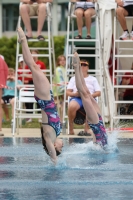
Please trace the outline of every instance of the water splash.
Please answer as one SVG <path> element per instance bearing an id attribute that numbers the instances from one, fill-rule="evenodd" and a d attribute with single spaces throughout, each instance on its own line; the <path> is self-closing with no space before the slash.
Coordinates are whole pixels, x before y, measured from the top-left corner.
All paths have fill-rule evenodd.
<path id="1" fill-rule="evenodd" d="M 113 153 L 118 152 L 118 149 L 117 144 L 119 140 L 118 139 L 118 135 L 119 131 L 117 130 L 115 130 L 110 133 L 108 133 L 108 147 L 107 148 L 108 152 L 112 153 L 115 152 Z"/>

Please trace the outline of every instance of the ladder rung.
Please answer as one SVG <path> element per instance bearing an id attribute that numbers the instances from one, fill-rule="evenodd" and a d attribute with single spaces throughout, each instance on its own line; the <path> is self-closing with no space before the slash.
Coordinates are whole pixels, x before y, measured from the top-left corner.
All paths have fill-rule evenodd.
<path id="1" fill-rule="evenodd" d="M 74 47 L 74 49 L 78 49 L 85 50 L 85 49 L 87 50 L 91 49 L 89 50 L 100 50 L 98 48 L 94 47 Z"/>
<path id="2" fill-rule="evenodd" d="M 87 71 L 92 72 L 101 72 L 100 68 L 98 71 L 98 69 L 94 70 L 93 70 L 90 69 Z M 67 72 L 74 72 L 74 69 L 67 69 Z"/>
<path id="3" fill-rule="evenodd" d="M 37 57 L 49 57 L 51 55 L 49 54 L 32 54 L 32 56 Z M 18 54 L 18 56 L 23 56 L 23 54 Z"/>
<path id="4" fill-rule="evenodd" d="M 131 16 L 127 16 L 124 18 L 128 19 L 132 19 L 133 21 L 133 17 Z M 130 1 L 131 0 L 129 0 L 129 1 Z"/>
<path id="5" fill-rule="evenodd" d="M 113 116 L 113 119 L 133 119 L 133 115 L 115 115 L 117 116 Z"/>
<path id="6" fill-rule="evenodd" d="M 133 104 L 133 101 L 128 101 L 124 100 L 126 101 L 120 100 L 122 101 L 114 101 L 114 103 L 127 104 Z"/>
<path id="7" fill-rule="evenodd" d="M 17 72 L 31 72 L 31 70 L 29 69 L 18 69 Z M 50 68 L 49 70 L 47 69 L 43 69 L 40 71 L 45 72 L 50 72 Z M 25 76 L 25 75 L 24 74 L 24 76 Z"/>
<path id="8" fill-rule="evenodd" d="M 119 88 L 117 89 L 122 88 L 132 88 L 133 90 L 133 85 L 115 85 L 114 88 Z"/>
<path id="9" fill-rule="evenodd" d="M 29 47 L 30 50 L 49 50 L 51 48 L 45 47 L 34 47 L 36 48 L 32 47 Z M 52 47 L 51 50 L 53 50 Z"/>
<path id="10" fill-rule="evenodd" d="M 121 42 L 119 43 L 128 42 L 133 42 L 133 40 L 115 40 L 115 42 Z"/>
<path id="11" fill-rule="evenodd" d="M 120 58 L 118 57 L 123 58 L 132 58 L 133 56 L 133 55 L 116 55 L 113 57 Z"/>
<path id="12" fill-rule="evenodd" d="M 124 70 L 114 70 L 114 72 L 124 73 L 128 72 L 133 73 L 133 70 L 129 70 L 128 69 Z M 124 74 L 124 76 L 125 76 L 125 75 Z M 129 75 L 128 74 L 128 76 L 129 76 Z"/>
<path id="13" fill-rule="evenodd" d="M 100 57 L 100 55 L 94 54 L 78 54 L 80 58 L 81 57 Z M 70 57 L 73 57 L 73 54 L 69 54 L 66 56 Z"/>
<path id="14" fill-rule="evenodd" d="M 94 42 L 99 42 L 99 40 L 95 39 L 88 39 L 90 40 L 86 39 L 68 39 L 69 42 L 80 42 L 78 43 L 83 42 L 89 42 L 87 43 Z"/>
<path id="15" fill-rule="evenodd" d="M 41 42 L 37 39 L 28 39 L 27 42 Z M 49 42 L 49 40 L 47 39 L 43 40 L 45 41 L 41 41 L 42 43 L 45 42 Z"/>
<path id="16" fill-rule="evenodd" d="M 119 48 L 119 50 L 129 50 L 133 51 L 133 48 Z"/>

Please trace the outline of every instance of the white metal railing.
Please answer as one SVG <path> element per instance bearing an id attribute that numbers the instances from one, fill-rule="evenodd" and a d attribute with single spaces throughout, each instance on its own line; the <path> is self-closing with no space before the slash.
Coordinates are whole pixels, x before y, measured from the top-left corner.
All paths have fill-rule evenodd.
<path id="1" fill-rule="evenodd" d="M 70 65 L 74 50 L 82 49 L 91 50 L 95 50 L 95 54 L 79 54 L 79 57 L 85 57 L 87 58 L 92 57 L 95 59 L 96 63 L 95 69 L 93 70 L 89 69 L 89 72 L 94 72 L 95 76 L 98 77 L 99 83 L 101 87 L 101 98 L 99 98 L 99 103 L 102 111 L 102 115 L 104 116 L 103 114 L 104 110 L 103 112 L 104 99 L 103 88 L 107 86 L 104 86 L 103 75 L 103 70 L 102 61 L 101 51 L 102 49 L 100 41 L 100 32 L 99 14 L 98 4 L 96 2 L 95 5 L 96 15 L 91 18 L 95 18 L 96 28 L 96 39 L 81 39 L 83 40 L 74 39 L 74 21 L 75 17 L 74 13 L 75 7 L 75 3 L 73 3 L 69 2 L 68 9 L 67 31 L 66 53 L 66 74 L 65 78 L 66 78 L 65 82 L 67 82 L 68 77 L 70 77 L 69 73 L 71 72 L 74 76 L 74 71 L 71 67 L 69 68 L 68 69 L 68 65 Z M 89 42 L 95 42 L 95 47 L 84 47 L 86 48 L 80 47 L 75 47 L 75 42 L 78 42 L 80 45 L 80 42 L 84 43 Z M 64 97 L 63 118 L 63 122 L 65 123 L 67 118 L 66 109 L 67 100 L 66 99 L 66 88 L 65 86 Z M 71 44 L 71 51 L 68 49 L 70 49 L 69 47 Z M 73 38 L 70 38 L 70 32 L 72 36 L 71 37 Z M 69 128 L 68 130 L 68 135 L 69 133 Z"/>
<path id="2" fill-rule="evenodd" d="M 111 124 L 111 129 L 113 129 L 115 122 L 116 118 L 119 122 L 120 119 L 133 119 L 133 115 L 125 115 L 119 114 L 120 105 L 122 104 L 124 105 L 129 104 L 133 104 L 133 101 L 131 101 L 119 100 L 120 96 L 119 98 L 120 89 L 133 89 L 133 85 L 120 85 L 118 79 L 124 77 L 122 76 L 126 77 L 127 76 L 123 74 L 127 72 L 132 73 L 133 71 L 133 70 L 129 69 L 120 69 L 120 62 L 122 58 L 127 58 L 131 60 L 133 60 L 133 40 L 127 39 L 129 40 L 122 40 L 118 39 L 118 38 L 120 34 L 120 25 L 115 15 L 114 17 L 114 43 L 113 62 L 113 80 L 115 80 L 116 80 L 116 83 L 113 82 L 114 100 L 113 102 L 112 100 L 113 114 Z M 126 19 L 126 21 L 131 20 L 133 20 L 133 17 L 125 17 Z M 117 69 L 115 69 L 115 61 L 117 58 Z M 129 42 L 132 47 L 132 48 L 129 46 Z M 131 75 L 127 75 L 128 78 Z M 127 53 L 125 52 L 128 51 Z M 116 51 L 117 49 L 117 53 Z"/>

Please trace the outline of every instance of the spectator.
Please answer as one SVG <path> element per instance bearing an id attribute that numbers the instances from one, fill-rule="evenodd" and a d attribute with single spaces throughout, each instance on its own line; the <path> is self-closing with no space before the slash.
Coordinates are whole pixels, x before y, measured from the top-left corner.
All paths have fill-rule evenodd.
<path id="1" fill-rule="evenodd" d="M 35 62 L 41 70 L 46 70 L 46 66 L 42 61 L 38 60 L 38 57 L 37 56 L 33 56 L 33 58 Z M 30 70 L 29 72 L 28 72 L 23 76 L 27 77 L 24 79 L 28 80 L 28 83 L 27 84 L 31 85 L 35 83 L 33 83 L 32 74 Z M 26 108 L 27 109 L 33 109 L 33 103 L 27 103 L 25 104 Z M 31 54 L 33 55 L 34 54 L 39 54 L 39 51 L 37 50 L 31 50 Z M 32 122 L 32 119 L 31 118 L 29 119 L 26 120 L 27 123 Z M 29 70 L 29 67 L 27 66 L 25 66 L 25 69 Z M 40 107 L 37 103 L 37 107 L 39 110 Z M 38 122 L 41 122 L 39 118 Z M 32 112 L 28 112 L 26 113 L 30 113 Z"/>
<path id="2" fill-rule="evenodd" d="M 120 84 L 125 85 L 133 85 L 133 72 L 126 72 L 124 76 L 122 78 L 122 83 Z M 131 88 L 127 88 L 123 93 L 123 100 L 128 101 L 133 101 L 133 89 Z M 133 104 L 129 104 L 129 105 L 125 107 L 121 107 L 120 110 L 121 114 L 125 114 L 130 115 L 133 110 Z M 133 62 L 132 65 L 131 70 L 133 70 Z"/>
<path id="3" fill-rule="evenodd" d="M 66 57 L 64 55 L 60 55 L 59 57 L 58 55 L 57 61 L 57 65 L 54 78 L 53 80 L 53 84 L 54 84 L 53 87 L 53 92 L 55 101 L 59 100 L 60 115 L 61 123 L 63 120 L 63 109 L 64 97 L 65 77 L 65 71 L 66 61 Z M 57 84 L 59 84 L 61 85 L 56 85 Z M 58 96 L 58 100 L 57 98 Z"/>
<path id="4" fill-rule="evenodd" d="M 2 92 L 3 84 L 5 87 L 7 78 L 8 72 L 8 67 L 5 61 L 4 62 L 4 58 L 1 54 L 0 57 L 0 101 L 2 97 Z M 3 135 L 5 134 L 1 133 L 2 129 L 2 111 L 1 100 L 0 103 L 0 136 L 5 136 Z"/>
<path id="5" fill-rule="evenodd" d="M 15 97 L 14 99 L 15 95 L 15 76 L 15 72 L 13 68 L 9 68 L 7 80 L 6 84 L 9 88 L 8 90 L 8 88 L 4 88 L 3 93 L 3 95 L 1 100 L 1 104 L 8 104 L 10 103 L 12 107 L 12 119 L 14 115 L 14 103 Z M 19 79 L 17 82 L 18 85 L 22 85 L 23 84 Z M 19 94 L 19 89 L 22 87 L 18 86 L 17 87 L 18 91 L 17 92 L 17 97 Z M 9 89 L 12 88 L 14 88 L 14 89 Z"/>
<path id="6" fill-rule="evenodd" d="M 71 78 L 68 84 L 66 94 L 71 97 L 68 108 L 68 113 L 69 123 L 70 131 L 69 129 L 70 134 L 74 134 L 73 126 L 73 122 L 75 118 L 76 114 L 76 113 L 79 109 L 83 107 L 82 100 L 77 90 L 75 80 L 75 76 Z M 93 98 L 95 98 L 101 95 L 100 88 L 100 87 L 96 78 L 90 75 L 88 75 L 89 63 L 85 60 L 81 60 L 81 67 L 84 78 L 86 85 L 90 92 Z M 84 136 L 85 135 L 89 135 L 88 132 L 87 128 L 88 128 L 87 124 L 85 124 Z M 83 135 L 83 133 L 79 133 L 79 135 Z"/>
<path id="7" fill-rule="evenodd" d="M 90 0 L 82 2 L 78 0 L 72 0 L 72 2 L 76 2 L 75 14 L 77 18 L 76 18 L 77 20 L 78 34 L 75 38 L 76 39 L 82 39 L 82 33 L 83 21 L 83 17 L 85 18 L 85 22 L 87 30 L 87 34 L 86 39 L 91 39 L 90 28 L 91 30 L 91 18 L 94 14 L 95 16 L 95 7 L 94 2 L 96 1 L 90 2 Z"/>
<path id="8" fill-rule="evenodd" d="M 32 38 L 32 29 L 30 20 L 30 16 L 38 16 L 38 22 L 37 35 L 37 39 L 41 41 L 43 41 L 45 39 L 41 34 L 42 29 L 46 18 L 47 13 L 46 12 L 46 3 L 49 2 L 53 2 L 53 0 L 19 0 L 23 3 L 20 8 L 20 14 L 22 18 L 27 31 L 27 32 L 26 36 L 27 40 Z"/>
<path id="9" fill-rule="evenodd" d="M 127 26 L 125 17 L 128 16 L 133 16 L 133 2 L 128 1 L 124 0 L 116 0 L 116 2 L 118 6 L 118 8 L 116 10 L 117 17 L 120 24 L 123 30 L 123 34 L 118 38 L 121 40 L 125 40 L 129 38 L 130 37 L 133 41 L 133 25 L 132 28 L 131 33 L 129 33 Z"/>
<path id="10" fill-rule="evenodd" d="M 28 79 L 26 74 L 24 73 L 26 72 L 18 71 L 18 80 L 21 80 L 24 84 L 28 84 Z M 19 65 L 18 69 L 20 70 L 25 69 L 25 64 L 22 56 L 20 57 L 19 58 Z M 25 78 L 25 76 L 26 76 L 26 77 Z"/>

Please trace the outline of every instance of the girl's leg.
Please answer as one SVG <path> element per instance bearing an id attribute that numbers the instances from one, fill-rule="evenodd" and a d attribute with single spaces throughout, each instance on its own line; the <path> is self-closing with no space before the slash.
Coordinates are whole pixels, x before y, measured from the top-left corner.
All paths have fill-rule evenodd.
<path id="1" fill-rule="evenodd" d="M 77 10 L 76 8 L 75 14 L 77 18 L 76 17 L 77 22 L 78 32 L 80 36 L 82 36 L 82 32 L 83 22 L 83 14 L 84 12 L 82 8 L 78 8 Z"/>
<path id="2" fill-rule="evenodd" d="M 80 73 L 80 62 L 79 57 L 77 53 L 75 53 L 73 59 L 73 63 L 75 71 L 76 87 L 77 85 L 78 92 L 79 92 L 82 99 L 83 105 L 86 112 L 87 117 L 90 123 L 91 122 L 93 124 L 97 124 L 99 121 L 98 115 L 94 107 L 92 102 L 90 93 L 89 93 L 88 89 L 86 90 L 87 87 L 85 87 L 84 79 L 82 73 Z"/>
<path id="3" fill-rule="evenodd" d="M 88 89 L 86 90 L 84 79 L 81 71 L 80 70 L 80 61 L 77 53 L 75 53 L 73 59 L 73 63 L 75 70 L 76 85 L 82 99 L 82 100 L 87 117 L 90 123 L 89 124 L 95 135 L 93 138 L 94 143 L 95 141 L 99 144 L 104 147 L 106 144 L 107 146 L 107 136 L 105 128 L 101 117 L 99 113 L 99 112 L 96 111 L 95 104 L 96 103 L 95 101 L 89 92 Z"/>
<path id="4" fill-rule="evenodd" d="M 20 41 L 22 45 L 22 51 L 25 63 L 27 64 L 32 73 L 33 80 L 35 88 L 35 94 L 38 98 L 46 100 L 49 100 L 51 98 L 50 95 L 50 86 L 49 82 L 47 78 L 44 74 L 36 64 L 34 61 L 28 46 L 26 38 L 24 33 L 22 29 L 23 28 L 18 28 L 19 39 L 19 43 Z"/>
<path id="5" fill-rule="evenodd" d="M 90 35 L 91 23 L 91 18 L 94 14 L 95 16 L 95 10 L 92 8 L 88 8 L 90 9 L 87 9 L 84 13 L 86 25 L 87 31 L 87 35 Z"/>
<path id="6" fill-rule="evenodd" d="M 86 91 L 90 96 L 90 98 L 92 102 L 93 106 L 95 109 L 97 113 L 101 114 L 100 108 L 99 107 L 95 99 L 93 98 L 88 89 L 85 82 L 81 68 L 81 66 L 79 66 L 80 80 L 81 78 L 82 84 L 83 86 Z"/>
<path id="7" fill-rule="evenodd" d="M 46 11 L 46 4 L 42 3 L 38 4 L 38 27 L 37 34 L 38 36 L 42 34 L 41 33 L 45 20 L 47 14 Z"/>
<path id="8" fill-rule="evenodd" d="M 9 121 L 10 119 L 9 114 L 9 110 L 6 104 L 3 103 L 5 102 L 2 102 L 3 106 L 3 110 L 6 117 L 6 121 Z"/>
<path id="9" fill-rule="evenodd" d="M 30 18 L 29 14 L 30 12 L 29 5 L 27 4 L 22 4 L 20 8 L 20 13 L 22 18 L 27 31 L 27 35 L 28 37 L 32 37 L 32 30 Z"/>

